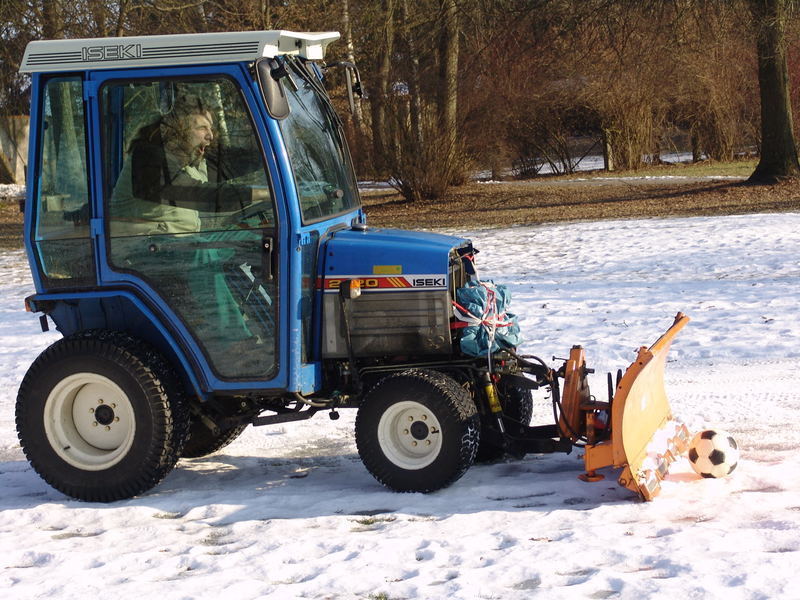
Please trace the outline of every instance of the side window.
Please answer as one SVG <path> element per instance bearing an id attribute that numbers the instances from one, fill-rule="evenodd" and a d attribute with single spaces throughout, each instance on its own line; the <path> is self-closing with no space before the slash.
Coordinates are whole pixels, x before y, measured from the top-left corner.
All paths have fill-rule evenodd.
<path id="1" fill-rule="evenodd" d="M 60 77 L 48 80 L 45 85 L 41 116 L 43 127 L 39 143 L 40 163 L 37 188 L 35 229 L 33 238 L 47 285 L 51 287 L 70 287 L 95 283 L 94 258 L 90 236 L 89 221 L 91 214 L 89 202 L 84 111 L 82 83 L 79 77 L 69 78 Z"/>
<path id="2" fill-rule="evenodd" d="M 111 237 L 188 233 L 234 229 L 253 225 L 254 203 L 260 208 L 259 216 L 274 224 L 270 189 L 261 153 L 249 114 L 235 84 L 227 79 L 210 80 L 160 79 L 151 81 L 111 82 L 103 86 L 102 97 L 106 194 Z"/>

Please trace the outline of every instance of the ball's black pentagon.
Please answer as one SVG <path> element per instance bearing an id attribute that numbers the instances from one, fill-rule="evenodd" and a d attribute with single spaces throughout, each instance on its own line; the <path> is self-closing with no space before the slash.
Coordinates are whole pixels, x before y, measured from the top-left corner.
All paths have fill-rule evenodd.
<path id="1" fill-rule="evenodd" d="M 708 458 L 711 463 L 716 466 L 723 464 L 725 461 L 725 454 L 722 450 L 715 449 L 709 454 Z"/>
<path id="2" fill-rule="evenodd" d="M 728 474 L 732 473 L 736 468 L 738 464 L 738 462 L 734 463 L 729 467 L 729 469 Z"/>
<path id="3" fill-rule="evenodd" d="M 736 442 L 733 437 L 729 436 L 728 437 L 728 442 L 730 446 L 734 449 L 738 449 L 738 446 Z"/>
<path id="4" fill-rule="evenodd" d="M 714 478 L 716 477 L 712 474 L 708 473 L 700 473 L 700 475 L 704 478 Z"/>
<path id="5" fill-rule="evenodd" d="M 693 463 L 694 463 L 698 460 L 699 456 L 696 449 L 697 448 L 691 447 L 688 454 L 689 460 Z"/>
<path id="6" fill-rule="evenodd" d="M 700 434 L 701 439 L 711 440 L 716 434 L 717 433 L 713 430 L 705 430 Z"/>

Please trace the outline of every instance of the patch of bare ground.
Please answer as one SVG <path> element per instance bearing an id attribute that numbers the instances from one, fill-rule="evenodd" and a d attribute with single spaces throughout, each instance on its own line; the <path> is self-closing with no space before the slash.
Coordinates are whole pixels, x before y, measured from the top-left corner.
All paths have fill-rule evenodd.
<path id="1" fill-rule="evenodd" d="M 749 185 L 743 182 L 726 180 L 664 180 L 659 182 L 630 179 L 611 180 L 598 178 L 577 180 L 544 180 L 485 184 L 475 183 L 451 189 L 445 197 L 435 201 L 409 203 L 393 190 L 364 192 L 362 196 L 369 223 L 374 226 L 414 229 L 496 227 L 553 222 L 679 216 L 688 216 L 800 211 L 800 182 L 788 182 L 772 185 Z M 15 199 L 0 202 L 0 249 L 22 248 L 22 216 Z"/>
<path id="2" fill-rule="evenodd" d="M 368 192 L 362 196 L 370 225 L 375 226 L 406 228 L 452 228 L 496 227 L 553 222 L 681 216 L 716 215 L 767 212 L 788 212 L 800 210 L 800 182 L 785 182 L 773 185 L 750 185 L 744 182 L 727 180 L 683 181 L 667 180 L 657 183 L 623 179 L 596 185 L 591 180 L 573 181 L 567 180 L 526 184 L 521 182 L 481 184 L 477 183 L 451 189 L 445 197 L 438 200 L 420 203 L 408 203 L 394 191 Z"/>

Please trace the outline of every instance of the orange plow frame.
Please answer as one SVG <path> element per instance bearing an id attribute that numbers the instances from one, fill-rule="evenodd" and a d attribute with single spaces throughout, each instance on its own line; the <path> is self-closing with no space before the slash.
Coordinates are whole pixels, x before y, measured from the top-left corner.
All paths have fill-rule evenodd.
<path id="1" fill-rule="evenodd" d="M 618 480 L 620 484 L 638 494 L 645 500 L 652 500 L 660 491 L 660 481 L 665 477 L 670 465 L 688 447 L 689 433 L 685 426 L 672 421 L 672 413 L 664 385 L 664 369 L 669 348 L 675 336 L 690 320 L 679 312 L 672 326 L 649 348 L 641 347 L 635 360 L 627 369 L 617 384 L 611 404 L 610 422 L 611 437 L 595 444 L 593 424 L 598 409 L 608 408 L 607 403 L 598 403 L 588 398 L 580 382 L 586 372 L 582 349 L 574 348 L 565 366 L 565 373 L 573 375 L 565 378 L 563 405 L 564 417 L 573 431 L 580 430 L 587 432 L 588 443 L 585 447 L 584 462 L 586 473 L 581 479 L 592 481 L 603 478 L 595 470 L 605 467 L 623 468 Z"/>

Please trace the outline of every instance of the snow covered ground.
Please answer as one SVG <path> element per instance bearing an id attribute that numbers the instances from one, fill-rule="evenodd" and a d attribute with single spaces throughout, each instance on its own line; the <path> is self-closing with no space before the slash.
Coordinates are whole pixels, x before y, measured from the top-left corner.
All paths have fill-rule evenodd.
<path id="1" fill-rule="evenodd" d="M 483 277 L 510 285 L 526 337 L 524 352 L 563 357 L 573 343 L 583 344 L 596 371 L 595 390 L 603 394 L 605 371 L 627 365 L 639 345 L 652 343 L 681 309 L 694 319 L 675 341 L 667 369 L 667 385 L 675 413 L 695 429 L 705 425 L 729 429 L 742 447 L 742 461 L 732 477 L 722 480 L 698 479 L 684 459 L 675 464 L 659 498 L 644 504 L 616 484 L 613 472 L 599 484 L 577 480 L 582 465 L 576 454 L 538 456 L 476 467 L 449 488 L 429 495 L 392 493 L 380 487 L 359 463 L 353 439 L 351 411 L 335 422 L 321 416 L 303 423 L 248 430 L 237 442 L 210 458 L 183 461 L 157 488 L 142 497 L 109 505 L 74 502 L 48 487 L 32 472 L 17 445 L 13 417 L 16 389 L 31 360 L 58 334 L 41 334 L 36 316 L 23 313 L 22 300 L 32 289 L 22 253 L 0 254 L 0 589 L 4 598 L 172 598 L 513 599 L 532 598 L 800 598 L 795 576 L 800 560 L 800 427 L 796 426 L 800 399 L 796 370 L 800 351 L 797 303 L 800 286 L 800 213 L 680 219 L 608 221 L 467 232 L 482 250 L 478 258 Z M 536 413 L 540 422 L 550 422 L 550 405 L 542 398 Z"/>
<path id="2" fill-rule="evenodd" d="M 0 184 L 0 201 L 9 198 L 15 198 L 22 197 L 25 192 L 25 186 L 21 185 L 13 184 Z"/>

